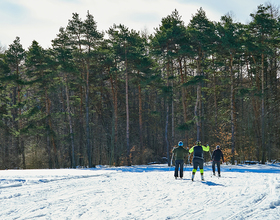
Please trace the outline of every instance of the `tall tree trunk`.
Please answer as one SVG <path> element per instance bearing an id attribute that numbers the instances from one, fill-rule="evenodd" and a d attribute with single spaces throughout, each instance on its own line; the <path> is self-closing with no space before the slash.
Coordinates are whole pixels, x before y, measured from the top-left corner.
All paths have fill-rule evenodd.
<path id="1" fill-rule="evenodd" d="M 109 164 L 112 166 L 114 163 L 114 153 L 115 155 L 114 150 L 115 146 L 114 142 L 115 136 L 115 113 L 113 110 L 112 121 L 112 130 L 111 141 L 110 145 L 111 143 L 110 155 L 110 159 Z"/>
<path id="2" fill-rule="evenodd" d="M 112 133 L 111 142 L 111 164 L 119 165 L 119 159 L 118 161 L 117 151 L 116 147 L 118 139 L 118 100 L 117 96 L 118 90 L 117 88 L 118 84 L 117 72 L 114 81 L 112 75 L 110 75 L 110 67 L 108 67 L 108 72 L 110 76 L 111 88 L 113 99 L 113 105 L 114 109 L 113 114 Z"/>
<path id="3" fill-rule="evenodd" d="M 87 74 L 86 77 L 86 142 L 87 146 L 88 158 L 89 167 L 95 167 L 92 162 L 92 150 L 90 145 L 90 141 L 89 120 L 89 67 L 87 63 L 86 74 Z"/>
<path id="4" fill-rule="evenodd" d="M 187 91 L 186 93 L 186 88 L 182 86 L 181 89 L 182 97 L 183 113 L 184 123 L 187 123 L 188 118 L 187 117 L 187 102 L 186 95 Z M 185 79 L 183 73 L 182 61 L 181 59 L 177 60 L 179 61 L 179 65 L 181 84 L 183 85 L 185 83 Z M 188 131 L 185 131 L 185 137 L 186 143 L 185 141 L 185 146 L 188 146 Z"/>
<path id="5" fill-rule="evenodd" d="M 279 106 L 279 99 L 277 99 L 277 93 L 278 95 L 277 88 L 277 83 L 278 85 L 277 78 L 277 73 L 279 70 L 277 64 L 277 51 L 276 53 L 275 51 L 273 56 L 270 60 L 269 83 L 269 93 L 270 93 L 267 97 L 267 102 L 266 111 L 272 113 L 268 114 L 267 115 L 268 127 L 271 128 L 269 134 L 270 132 L 270 137 L 268 138 L 267 136 L 267 153 L 268 161 L 271 161 L 273 156 L 274 156 L 274 149 L 278 146 L 277 142 L 279 139 L 279 137 L 277 137 L 279 133 L 279 120 L 278 115 L 277 106 Z M 273 102 L 269 101 L 273 100 Z"/>
<path id="6" fill-rule="evenodd" d="M 19 165 L 18 161 L 19 151 L 19 138 L 13 136 L 12 139 L 12 149 L 11 154 L 14 158 L 11 162 L 10 164 L 11 168 L 17 168 Z M 18 121 L 15 120 L 18 118 L 18 110 L 17 108 L 13 108 L 12 111 L 13 125 L 15 130 L 18 131 L 19 127 Z M 16 106 L 17 104 L 17 89 L 16 85 L 13 89 L 13 93 L 11 99 L 12 97 L 13 102 L 13 105 Z"/>
<path id="7" fill-rule="evenodd" d="M 87 107 L 87 87 L 85 91 L 84 90 L 84 86 L 80 84 L 80 120 L 79 118 L 80 126 L 80 141 L 79 139 L 80 146 L 78 147 L 79 157 L 78 164 L 76 165 L 84 165 L 85 161 L 80 157 L 85 158 L 84 152 L 85 148 L 87 153 L 88 159 L 88 166 L 91 167 L 92 163 L 92 158 L 89 154 L 88 137 L 88 132 L 87 134 L 88 129 L 87 120 L 86 118 L 86 125 L 85 131 L 86 137 L 84 137 L 84 126 L 83 105 L 84 95 L 86 100 L 85 101 Z M 81 78 L 84 82 L 85 78 L 85 74 L 87 77 L 88 72 L 88 68 L 87 68 L 85 63 L 86 63 L 84 58 L 78 58 L 80 64 L 81 63 L 82 70 L 80 76 L 81 74 Z M 83 54 L 81 39 L 81 33 L 76 33 L 77 40 L 78 50 L 80 54 Z M 86 139 L 86 147 L 84 147 L 84 139 Z M 88 85 L 86 81 L 86 83 L 86 88 Z M 86 117 L 87 117 L 87 111 L 86 113 Z"/>
<path id="8" fill-rule="evenodd" d="M 168 164 L 169 167 L 171 165 L 170 160 L 170 148 L 168 138 L 168 128 L 169 112 L 169 103 L 167 99 L 166 108 L 166 114 L 165 129 L 165 135 L 166 149 Z"/>
<path id="9" fill-rule="evenodd" d="M 85 150 L 84 141 L 84 121 L 83 116 L 84 118 L 83 111 L 83 88 L 84 87 L 80 86 L 80 104 L 79 121 L 79 125 L 80 129 L 79 136 L 79 150 L 78 148 L 79 155 L 79 159 L 77 163 L 79 163 L 76 165 L 84 166 L 84 148 Z M 81 75 L 83 75 L 82 72 Z"/>
<path id="10" fill-rule="evenodd" d="M 70 103 L 68 87 L 67 76 L 64 77 L 65 87 L 66 97 L 67 105 L 67 109 L 69 125 L 70 134 L 71 142 L 72 161 L 71 167 L 74 168 L 76 167 L 75 158 L 75 153 L 74 140 L 73 129 L 71 113 L 70 108 Z"/>
<path id="11" fill-rule="evenodd" d="M 47 89 L 45 87 L 45 93 L 47 105 L 46 111 L 49 129 L 50 131 L 54 128 L 52 128 L 51 115 L 50 108 L 51 110 L 51 102 L 49 98 L 47 93 Z M 58 161 L 56 145 L 55 141 L 54 136 L 52 133 L 50 136 L 52 145 L 53 147 L 53 159 L 51 160 L 55 160 L 53 162 L 53 167 L 55 168 L 59 168 Z"/>
<path id="12" fill-rule="evenodd" d="M 49 110 L 49 105 L 48 98 L 47 89 L 45 86 L 45 97 L 46 113 L 46 118 L 47 134 L 47 148 L 49 163 L 49 169 L 52 169 L 53 167 L 51 148 L 50 139 L 50 131 L 49 118 L 50 116 L 48 115 L 49 111 L 48 108 Z"/>
<path id="13" fill-rule="evenodd" d="M 200 135 L 201 127 L 201 83 L 199 82 L 197 86 L 197 97 L 195 106 L 195 110 L 194 112 L 196 121 L 197 131 L 197 140 L 200 140 L 201 134 Z M 197 71 L 200 76 L 201 74 L 201 57 L 199 56 L 197 63 Z"/>
<path id="14" fill-rule="evenodd" d="M 25 154 L 25 149 L 24 140 L 22 136 L 22 134 L 20 134 L 20 130 L 22 129 L 22 125 L 21 112 L 21 108 L 19 108 L 18 111 L 19 116 L 18 125 L 19 136 L 18 138 L 20 146 L 19 147 L 22 157 L 22 168 L 25 169 L 26 169 Z M 21 101 L 21 97 L 20 95 L 21 89 L 19 84 L 17 88 L 18 94 L 18 102 L 20 105 Z M 19 79 L 19 72 L 18 74 L 19 69 L 17 67 L 17 76 Z"/>
<path id="15" fill-rule="evenodd" d="M 116 70 L 115 84 L 114 101 L 114 112 L 115 122 L 114 145 L 114 158 L 116 162 L 116 165 L 119 165 L 119 156 L 117 151 L 118 141 L 118 77 L 117 72 Z"/>
<path id="16" fill-rule="evenodd" d="M 60 94 L 60 101 L 62 104 L 62 112 L 64 112 L 63 118 L 63 122 L 64 126 L 63 125 L 62 133 L 64 137 L 63 142 L 63 150 L 67 152 L 68 150 L 69 154 L 69 158 L 73 158 L 71 156 L 71 149 L 66 147 L 68 142 L 67 138 L 66 137 L 68 133 L 67 124 L 67 109 L 66 107 L 67 103 L 65 106 L 65 100 L 63 94 L 64 91 L 62 86 L 61 85 Z M 71 161 L 72 164 L 72 159 L 70 159 Z M 67 163 L 66 160 L 65 162 Z M 63 153 L 64 155 L 64 152 Z"/>
<path id="17" fill-rule="evenodd" d="M 264 54 L 262 54 L 262 70 L 261 77 L 262 83 L 261 81 L 262 90 L 262 94 L 261 111 L 261 120 L 262 142 L 262 164 L 264 164 L 266 159 L 266 152 L 267 152 L 265 144 L 265 115 L 264 98 Z"/>
<path id="18" fill-rule="evenodd" d="M 235 158 L 235 114 L 234 97 L 234 81 L 233 64 L 233 58 L 231 53 L 230 58 L 230 68 L 231 86 L 231 96 L 230 100 L 231 110 L 231 146 L 232 160 L 232 164 L 234 164 Z"/>
<path id="19" fill-rule="evenodd" d="M 22 159 L 22 163 L 23 169 L 26 169 L 25 152 L 25 149 L 24 140 L 22 136 L 21 137 L 21 147 Z"/>
<path id="20" fill-rule="evenodd" d="M 143 127 L 142 110 L 142 102 L 141 87 L 139 83 L 138 86 L 138 90 L 139 106 L 139 128 L 140 144 L 140 159 L 139 163 L 142 164 L 143 162 L 143 152 L 144 148 L 143 143 Z M 139 72 L 138 73 L 139 75 Z"/>
<path id="21" fill-rule="evenodd" d="M 131 165 L 131 161 L 129 157 L 130 152 L 129 137 L 129 105 L 128 88 L 128 69 L 127 58 L 126 41 L 125 44 L 125 63 L 126 71 L 125 69 L 126 73 L 125 71 L 126 79 L 126 139 L 127 153 L 126 158 L 127 156 L 127 165 L 129 166 Z"/>
<path id="22" fill-rule="evenodd" d="M 173 88 L 174 84 L 172 79 L 171 85 L 172 89 L 171 100 L 171 131 L 172 129 L 171 136 L 171 146 L 173 146 L 175 142 L 175 122 L 174 107 L 173 92 Z M 173 78 L 173 62 L 171 59 L 171 74 Z"/>
<path id="23" fill-rule="evenodd" d="M 166 113 L 165 130 L 165 138 L 166 146 L 166 150 L 168 165 L 169 166 L 171 165 L 170 160 L 170 145 L 168 139 L 168 131 L 169 115 L 169 92 L 167 95 L 166 101 L 167 99 L 166 104 Z M 167 87 L 169 91 L 169 72 L 170 70 L 169 61 L 168 59 L 167 66 Z"/>
<path id="24" fill-rule="evenodd" d="M 218 130 L 217 132 L 218 126 L 218 111 L 217 98 L 216 83 L 216 68 L 214 67 L 213 79 L 214 95 L 214 100 L 215 116 L 215 126 L 216 132 L 214 133 L 218 134 Z M 214 57 L 213 55 L 212 65 L 215 66 L 215 62 Z"/>
<path id="25" fill-rule="evenodd" d="M 21 143 L 21 136 L 19 132 L 19 137 L 18 135 L 16 138 L 16 167 L 19 167 L 20 165 L 19 156 L 22 150 L 20 145 Z M 15 111 L 17 111 L 17 113 L 16 115 L 19 120 L 17 121 L 16 122 L 16 131 L 18 132 L 20 131 L 21 127 L 21 119 L 20 119 L 21 113 L 21 109 L 19 108 Z M 17 85 L 17 90 L 16 88 L 17 94 L 17 104 L 20 104 L 20 87 L 18 83 Z M 17 61 L 16 71 L 17 79 L 19 79 L 19 64 Z M 16 97 L 15 98 L 16 100 Z M 15 102 L 16 104 L 16 101 Z"/>
<path id="26" fill-rule="evenodd" d="M 259 102 L 259 100 L 253 97 L 253 106 L 255 118 L 255 122 L 254 120 L 255 125 L 254 127 L 256 135 L 257 140 L 256 157 L 257 161 L 260 161 L 260 152 L 262 144 L 261 135 L 261 130 L 260 113 L 261 105 Z M 258 66 L 254 56 L 252 54 L 252 58 L 254 63 L 256 67 L 256 74 L 255 78 L 257 91 L 260 91 L 261 89 L 261 85 L 260 80 L 261 76 L 260 75 Z M 252 81 L 253 83 L 253 78 Z"/>
<path id="27" fill-rule="evenodd" d="M 9 140 L 9 136 L 10 136 L 8 128 L 9 128 L 8 125 L 8 120 L 6 119 L 4 119 L 5 126 L 4 139 L 4 150 L 3 165 L 4 169 L 6 169 L 10 168 L 10 160 L 9 162 L 10 156 L 9 147 L 10 145 Z"/>
<path id="28" fill-rule="evenodd" d="M 48 160 L 49 169 L 52 169 L 53 168 L 52 161 L 51 149 L 50 145 L 50 141 L 49 128 L 47 128 L 47 134 L 46 138 L 47 146 Z M 46 119 L 46 124 L 48 124 L 47 121 Z"/>

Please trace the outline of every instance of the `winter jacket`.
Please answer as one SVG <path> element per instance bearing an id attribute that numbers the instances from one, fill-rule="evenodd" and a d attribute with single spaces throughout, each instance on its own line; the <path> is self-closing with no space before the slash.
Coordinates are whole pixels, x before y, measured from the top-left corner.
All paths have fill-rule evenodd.
<path id="1" fill-rule="evenodd" d="M 193 153 L 194 151 L 193 158 L 198 158 L 203 159 L 203 151 L 209 152 L 207 151 L 209 151 L 209 147 L 208 144 L 205 148 L 205 146 L 201 146 L 195 145 L 197 146 L 193 146 L 189 151 L 189 153 Z"/>
<path id="2" fill-rule="evenodd" d="M 224 163 L 224 159 L 222 151 L 219 149 L 215 149 L 212 154 L 212 160 L 215 161 L 220 162 L 221 158 Z"/>
<path id="3" fill-rule="evenodd" d="M 177 147 L 172 151 L 175 157 L 175 160 L 184 160 L 185 155 L 189 154 L 188 153 L 188 150 L 182 147 L 183 146 L 179 146 Z"/>

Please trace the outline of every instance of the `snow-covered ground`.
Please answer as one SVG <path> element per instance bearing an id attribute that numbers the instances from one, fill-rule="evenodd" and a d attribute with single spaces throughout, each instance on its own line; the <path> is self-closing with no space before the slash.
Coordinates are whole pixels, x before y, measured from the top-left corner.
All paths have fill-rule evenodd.
<path id="1" fill-rule="evenodd" d="M 100 220 L 107 219 L 144 219 L 159 220 L 170 219 L 268 219 L 280 219 L 280 165 L 240 165 L 234 166 L 222 165 L 222 177 L 211 176 L 211 166 L 205 166 L 205 181 L 201 183 L 199 170 L 193 183 L 190 178 L 192 167 L 185 167 L 184 178 L 180 180 L 174 180 L 174 168 L 166 165 L 149 165 L 145 166 L 119 167 L 115 168 L 98 167 L 94 169 L 19 170 L 6 170 L 0 171 L 0 219 L 6 220 L 15 219 L 96 219 Z"/>

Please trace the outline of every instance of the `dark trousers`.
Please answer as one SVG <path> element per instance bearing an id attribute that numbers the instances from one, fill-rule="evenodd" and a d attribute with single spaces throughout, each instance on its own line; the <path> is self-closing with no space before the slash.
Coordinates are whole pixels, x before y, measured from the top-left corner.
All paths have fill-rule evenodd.
<path id="1" fill-rule="evenodd" d="M 199 166 L 200 171 L 202 168 L 203 170 L 203 159 L 199 158 L 193 158 L 193 167 L 196 171 Z"/>
<path id="2" fill-rule="evenodd" d="M 219 173 L 220 175 L 220 161 L 213 161 L 212 164 L 212 169 L 214 174 L 215 172 L 215 164 L 217 164 L 218 175 Z"/>
<path id="3" fill-rule="evenodd" d="M 183 172 L 184 160 L 176 160 L 175 163 L 175 171 L 174 176 L 177 177 L 178 177 L 178 171 L 180 167 L 180 178 L 184 177 L 183 176 Z"/>

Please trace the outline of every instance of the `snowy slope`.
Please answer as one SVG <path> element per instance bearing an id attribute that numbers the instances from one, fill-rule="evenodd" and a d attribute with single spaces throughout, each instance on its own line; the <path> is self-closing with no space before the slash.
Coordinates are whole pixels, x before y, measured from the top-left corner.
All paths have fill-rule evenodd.
<path id="1" fill-rule="evenodd" d="M 194 183 L 190 179 L 192 167 L 186 166 L 183 180 L 175 180 L 173 176 L 175 168 L 164 165 L 152 165 L 150 166 L 139 166 L 112 168 L 99 167 L 95 169 L 67 169 L 45 170 L 10 170 L 0 171 L 0 219 L 6 220 L 13 219 L 96 219 L 172 219 L 280 219 L 280 165 L 264 165 L 222 166 L 222 178 L 211 177 L 211 166 L 205 167 L 205 181 L 201 183 L 198 171 Z"/>

